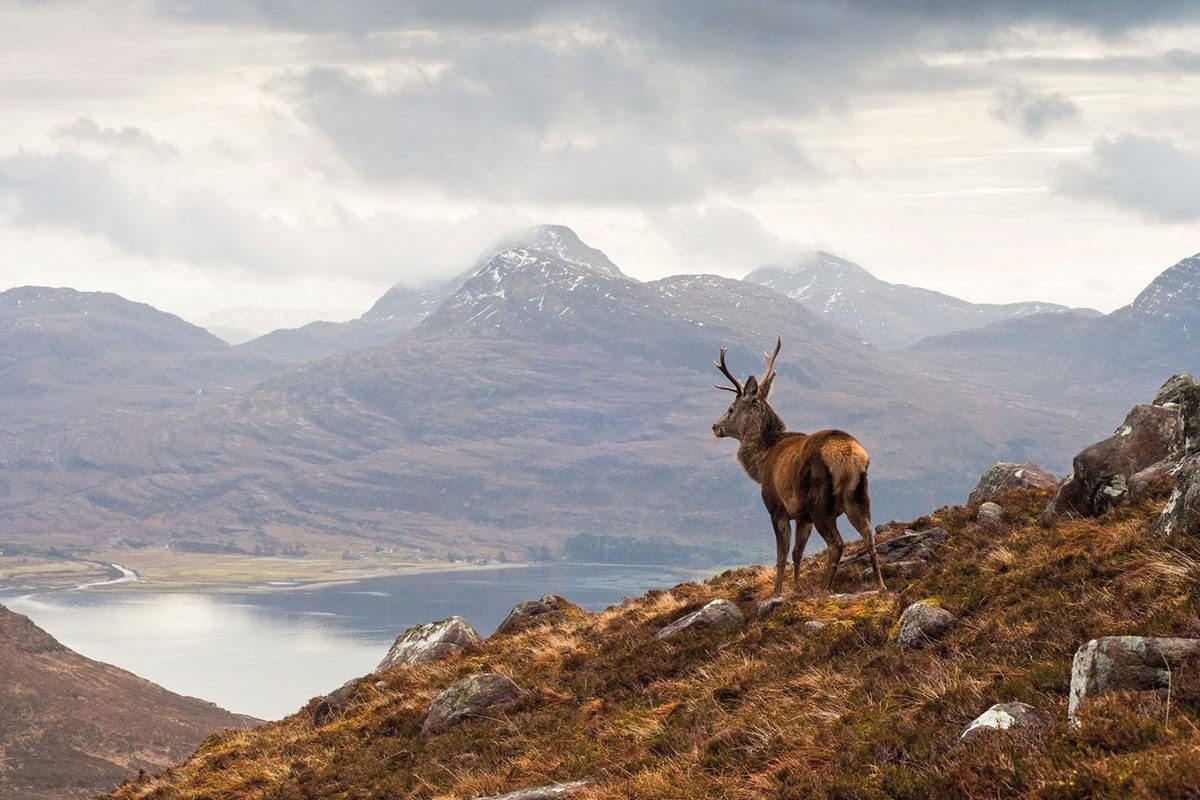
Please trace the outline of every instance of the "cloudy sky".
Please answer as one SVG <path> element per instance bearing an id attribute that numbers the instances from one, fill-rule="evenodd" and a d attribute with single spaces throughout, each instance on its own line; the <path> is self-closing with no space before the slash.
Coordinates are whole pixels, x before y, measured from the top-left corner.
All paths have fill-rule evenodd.
<path id="1" fill-rule="evenodd" d="M 394 282 L 414 284 L 459 272 L 489 240 L 538 221 L 568 224 L 636 278 L 705 270 L 733 276 L 817 247 L 850 257 L 887 280 L 924 285 L 979 301 L 1042 299 L 1109 310 L 1128 302 L 1154 275 L 1200 247 L 1200 2 L 843 0 L 839 2 L 678 0 L 613 2 L 529 0 L 176 0 L 88 3 L 0 0 L 0 288 L 33 283 L 109 290 L 189 316 L 236 304 L 360 312 Z"/>

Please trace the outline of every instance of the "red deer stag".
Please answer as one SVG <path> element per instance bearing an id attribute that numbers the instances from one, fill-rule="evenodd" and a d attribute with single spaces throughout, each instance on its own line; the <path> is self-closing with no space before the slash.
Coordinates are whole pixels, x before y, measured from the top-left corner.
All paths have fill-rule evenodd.
<path id="1" fill-rule="evenodd" d="M 715 365 L 733 385 L 715 387 L 736 394 L 731 406 L 712 428 L 717 437 L 730 437 L 739 441 L 737 459 L 749 477 L 761 485 L 763 501 L 773 521 L 777 549 L 775 595 L 782 591 L 791 534 L 791 520 L 796 522 L 795 544 L 792 552 L 794 585 L 799 588 L 799 565 L 813 526 L 827 544 L 828 558 L 823 579 L 824 590 L 830 591 L 844 546 L 835 520 L 844 513 L 865 541 L 875 578 L 881 590 L 887 591 L 880 571 L 871 524 L 867 473 L 870 455 L 852 435 L 839 430 L 824 430 L 811 434 L 790 432 L 767 401 L 776 374 L 772 367 L 782 345 L 778 338 L 774 353 L 767 357 L 761 381 L 751 374 L 742 385 L 725 366 L 726 348 L 720 349 L 720 360 Z"/>

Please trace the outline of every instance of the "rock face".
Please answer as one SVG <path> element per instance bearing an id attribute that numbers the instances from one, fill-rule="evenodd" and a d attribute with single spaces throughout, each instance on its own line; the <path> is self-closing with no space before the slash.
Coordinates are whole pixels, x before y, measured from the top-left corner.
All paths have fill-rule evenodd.
<path id="1" fill-rule="evenodd" d="M 1131 410 L 1124 423 L 1112 436 L 1083 450 L 1074 458 L 1072 475 L 1066 480 L 1047 508 L 1046 516 L 1097 516 L 1120 504 L 1128 495 L 1130 478 L 1150 466 L 1179 457 L 1183 450 L 1183 424 L 1178 406 L 1140 405 Z"/>
<path id="2" fill-rule="evenodd" d="M 995 704 L 970 723 L 963 731 L 960 737 L 961 741 L 970 741 L 987 730 L 1006 730 L 1027 724 L 1033 719 L 1036 709 L 1032 706 L 1019 702 Z"/>
<path id="3" fill-rule="evenodd" d="M 501 795 L 497 795 L 484 798 L 478 798 L 478 800 L 553 800 L 553 798 L 565 797 L 587 786 L 587 781 L 575 781 L 573 782 L 556 784 L 540 787 L 519 790 Z"/>
<path id="4" fill-rule="evenodd" d="M 479 644 L 480 639 L 470 623 L 458 615 L 447 619 L 415 626 L 408 629 L 397 638 L 385 657 L 376 668 L 377 673 L 400 665 L 431 661 Z"/>
<path id="5" fill-rule="evenodd" d="M 1059 482 L 1053 475 L 1032 463 L 1018 464 L 1007 462 L 997 462 L 985 471 L 976 487 L 969 494 L 967 502 L 970 507 L 994 500 L 1005 493 L 1013 490 L 1032 487 L 1041 488 L 1053 487 Z"/>
<path id="6" fill-rule="evenodd" d="M 313 710 L 312 717 L 315 726 L 322 726 L 332 719 L 340 715 L 348 708 L 357 688 L 360 679 L 356 678 L 347 682 L 340 687 L 324 697 Z"/>
<path id="7" fill-rule="evenodd" d="M 432 734 L 454 726 L 470 718 L 505 710 L 522 694 L 522 690 L 509 678 L 497 673 L 481 673 L 464 679 L 438 694 L 432 702 L 421 730 L 422 735 Z"/>
<path id="8" fill-rule="evenodd" d="M 903 534 L 877 543 L 877 550 L 881 571 L 885 577 L 911 577 L 921 572 L 938 549 L 948 538 L 949 534 L 943 528 L 935 527 L 921 532 L 907 531 Z M 868 556 L 865 549 L 844 560 L 843 565 L 867 564 Z M 868 565 L 862 572 L 864 580 L 872 577 L 871 569 Z"/>
<path id="9" fill-rule="evenodd" d="M 535 624 L 560 620 L 564 617 L 563 609 L 567 601 L 563 598 L 553 595 L 547 594 L 536 600 L 524 601 L 516 605 L 501 623 L 497 629 L 496 634 L 506 634 L 515 632 Z"/>
<path id="10" fill-rule="evenodd" d="M 978 510 L 976 520 L 982 524 L 996 524 L 1001 522 L 1003 518 L 1002 508 L 995 502 L 988 501 L 981 504 Z"/>
<path id="11" fill-rule="evenodd" d="M 1191 375 L 1176 375 L 1169 379 L 1160 390 L 1153 404 L 1162 406 L 1173 405 L 1179 407 L 1183 428 L 1183 450 L 1188 455 L 1200 452 L 1200 384 Z"/>
<path id="12" fill-rule="evenodd" d="M 741 626 L 745 621 L 744 616 L 735 604 L 726 599 L 717 599 L 710 602 L 700 609 L 679 619 L 660 630 L 656 637 L 660 639 L 667 639 L 687 631 L 712 628 L 732 628 Z"/>
<path id="13" fill-rule="evenodd" d="M 1127 636 L 1114 636 L 1091 640 L 1078 649 L 1073 660 L 1068 711 L 1071 721 L 1077 723 L 1077 709 L 1084 698 L 1106 691 L 1125 690 L 1166 691 L 1170 685 L 1172 696 L 1181 699 L 1196 699 L 1200 693 L 1200 639 Z"/>
<path id="14" fill-rule="evenodd" d="M 1175 476 L 1175 487 L 1155 528 L 1156 532 L 1164 535 L 1181 534 L 1200 537 L 1200 454 L 1187 457 L 1180 465 Z"/>
<path id="15" fill-rule="evenodd" d="M 945 609 L 927 602 L 918 602 L 907 607 L 901 616 L 899 630 L 896 637 L 897 643 L 905 647 L 918 647 L 941 636 L 957 622 L 957 618 Z"/>

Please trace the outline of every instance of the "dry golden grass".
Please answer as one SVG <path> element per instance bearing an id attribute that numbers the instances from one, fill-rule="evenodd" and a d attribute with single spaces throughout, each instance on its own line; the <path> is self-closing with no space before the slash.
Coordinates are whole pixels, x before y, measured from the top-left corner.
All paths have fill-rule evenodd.
<path id="1" fill-rule="evenodd" d="M 1158 539 L 1147 532 L 1158 508 L 1148 502 L 1101 519 L 1044 526 L 1036 521 L 1047 494 L 1029 491 L 1005 498 L 1007 525 L 980 529 L 962 508 L 947 508 L 914 524 L 945 526 L 951 537 L 930 571 L 887 596 L 848 603 L 801 595 L 765 622 L 753 621 L 754 605 L 771 591 L 766 569 L 746 568 L 646 595 L 594 616 L 575 609 L 559 624 L 494 638 L 469 656 L 390 671 L 364 681 L 350 710 L 321 728 L 312 726 L 310 709 L 250 733 L 212 737 L 191 760 L 162 775 L 127 784 L 111 796 L 122 800 L 370 798 L 471 798 L 564 780 L 591 780 L 580 798 L 988 798 L 1195 797 L 1200 781 L 1200 710 L 1182 699 L 1171 702 L 1169 725 L 1163 700 L 1136 696 L 1105 698 L 1085 707 L 1083 727 L 1074 730 L 1064 723 L 1071 657 L 1084 640 L 1107 634 L 1199 635 L 1200 542 Z M 432 695 L 463 676 L 485 670 L 500 671 L 530 691 L 508 713 L 427 737 L 417 734 Z M 888 636 L 906 604 L 931 597 L 962 619 L 943 640 L 916 651 L 898 648 Z M 662 625 L 718 596 L 736 601 L 751 621 L 739 631 L 716 631 L 659 642 L 653 635 Z M 1026 701 L 1044 712 L 1038 725 L 959 744 L 961 728 L 995 702 Z M 802 579 L 811 586 L 821 565 L 814 558 L 803 564 Z M 823 630 L 806 634 L 803 623 L 813 618 L 828 623 Z M 860 588 L 849 574 L 839 590 Z"/>

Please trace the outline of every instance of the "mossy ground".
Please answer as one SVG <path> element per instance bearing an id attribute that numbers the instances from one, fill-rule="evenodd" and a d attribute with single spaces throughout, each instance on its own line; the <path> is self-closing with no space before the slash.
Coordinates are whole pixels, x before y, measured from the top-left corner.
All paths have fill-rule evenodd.
<path id="1" fill-rule="evenodd" d="M 582 798 L 998 798 L 1178 798 L 1200 796 L 1200 708 L 1185 699 L 1138 695 L 1108 695 L 1087 703 L 1079 729 L 1065 723 L 1071 660 L 1078 645 L 1096 636 L 1122 634 L 1200 636 L 1200 541 L 1155 538 L 1147 531 L 1163 504 L 1160 497 L 1096 520 L 1037 524 L 1048 494 L 1030 490 L 1004 498 L 1005 520 L 1000 526 L 979 527 L 965 508 L 947 508 L 914 524 L 920 528 L 939 524 L 952 534 L 928 573 L 914 580 L 892 582 L 893 595 L 847 603 L 802 596 L 765 622 L 753 621 L 754 605 L 769 595 L 772 574 L 764 568 L 744 568 L 631 600 L 596 616 L 575 611 L 559 624 L 494 638 L 472 655 L 393 670 L 363 681 L 355 706 L 325 727 L 313 727 L 309 710 L 251 732 L 215 735 L 187 762 L 159 776 L 129 783 L 111 797 L 162 800 L 216 798 L 469 798 L 559 781 L 588 779 Z M 508 713 L 424 738 L 417 735 L 431 698 L 459 678 L 480 671 L 504 672 L 529 691 Z M 962 620 L 944 639 L 915 651 L 891 643 L 889 634 L 906 604 L 932 598 Z M 659 642 L 654 634 L 662 625 L 718 596 L 736 601 L 751 621 L 739 632 L 713 631 Z M 993 703 L 1028 702 L 1041 710 L 1038 724 L 959 743 L 960 730 Z M 803 563 L 802 585 L 814 585 L 822 557 Z M 855 573 L 838 584 L 841 592 L 863 588 Z M 802 624 L 811 618 L 831 624 L 807 636 Z"/>

